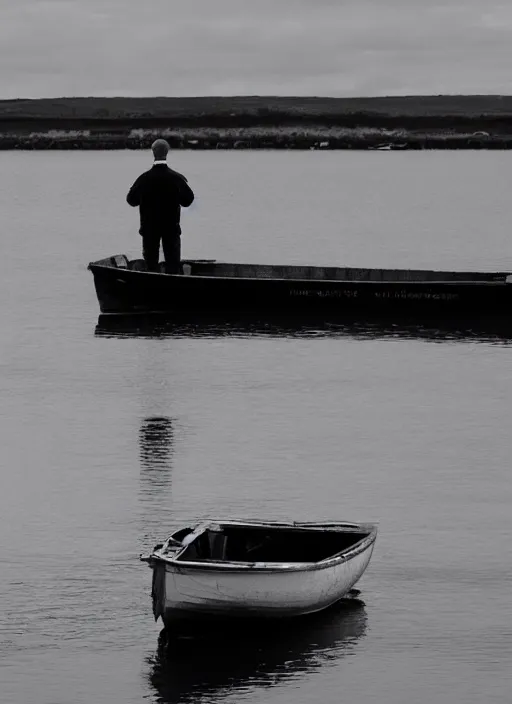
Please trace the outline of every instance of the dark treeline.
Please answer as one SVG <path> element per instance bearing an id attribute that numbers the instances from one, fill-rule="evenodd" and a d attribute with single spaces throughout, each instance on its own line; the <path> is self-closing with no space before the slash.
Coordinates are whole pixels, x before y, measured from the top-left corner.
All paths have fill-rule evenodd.
<path id="1" fill-rule="evenodd" d="M 17 118 L 0 116 L 0 132 L 25 132 L 55 129 L 64 130 L 91 130 L 113 132 L 135 129 L 182 128 L 216 128 L 220 129 L 262 127 L 302 128 L 309 126 L 347 128 L 405 129 L 413 131 L 434 129 L 452 130 L 461 132 L 486 131 L 490 130 L 504 134 L 512 133 L 512 116 L 486 115 L 463 116 L 459 115 L 387 115 L 379 113 L 358 113 L 320 117 L 316 115 L 305 114 L 300 116 L 294 116 L 284 113 L 273 113 L 269 115 L 254 115 L 250 114 L 232 115 L 198 115 L 158 117 L 147 116 L 97 117 L 88 118 L 76 117 L 23 117 Z"/>
<path id="2" fill-rule="evenodd" d="M 157 117 L 231 116 L 253 115 L 262 118 L 309 116 L 331 120 L 340 115 L 373 113 L 392 116 L 461 116 L 470 117 L 491 115 L 512 117 L 512 96 L 487 95 L 467 96 L 413 96 L 346 98 L 253 96 L 215 97 L 180 97 L 124 98 L 83 97 L 77 98 L 0 100 L 0 116 L 10 116 L 14 118 L 75 117 L 87 119 L 97 117 L 106 117 L 114 119 L 125 117 Z"/>
<path id="3" fill-rule="evenodd" d="M 166 132 L 175 148 L 215 148 L 221 146 L 228 148 L 314 148 L 323 140 L 328 140 L 330 148 L 371 148 L 381 142 L 398 142 L 409 148 L 509 148 L 512 135 L 512 96 L 414 96 L 371 98 L 241 97 L 157 98 L 73 98 L 26 100 L 0 100 L 0 148 L 66 149 L 145 148 L 158 131 Z M 135 129 L 152 134 L 134 134 Z M 51 134 L 56 132 L 76 135 Z"/>

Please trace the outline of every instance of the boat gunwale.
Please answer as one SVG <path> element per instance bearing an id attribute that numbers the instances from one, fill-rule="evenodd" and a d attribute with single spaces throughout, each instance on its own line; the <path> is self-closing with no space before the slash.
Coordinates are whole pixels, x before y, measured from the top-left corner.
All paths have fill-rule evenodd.
<path id="1" fill-rule="evenodd" d="M 348 561 L 369 549 L 376 542 L 377 532 L 377 524 L 373 523 L 291 523 L 247 521 L 218 521 L 210 520 L 206 524 L 200 523 L 190 530 L 195 533 L 202 525 L 202 530 L 196 533 L 196 539 L 207 531 L 211 525 L 266 528 L 285 528 L 300 531 L 327 532 L 369 532 L 366 536 L 347 548 L 317 562 L 262 562 L 214 560 L 191 561 L 181 560 L 180 556 L 188 546 L 184 546 L 171 556 L 164 555 L 161 551 L 177 531 L 170 536 L 159 550 L 155 550 L 146 558 L 142 558 L 152 566 L 156 563 L 168 566 L 179 572 L 189 569 L 213 572 L 244 573 L 251 572 L 266 573 L 270 572 L 277 573 L 317 571 L 331 568 Z"/>
<path id="2" fill-rule="evenodd" d="M 331 279 L 268 277 L 220 276 L 189 274 L 169 274 L 165 272 L 156 272 L 135 270 L 121 267 L 117 267 L 91 262 L 87 268 L 94 273 L 94 269 L 109 270 L 131 275 L 146 275 L 179 279 L 198 280 L 268 282 L 279 282 L 300 283 L 331 284 L 376 285 L 395 286 L 414 285 L 429 286 L 442 284 L 444 286 L 509 286 L 505 278 L 511 274 L 504 272 L 490 272 L 488 276 L 503 276 L 505 280 L 485 280 L 479 281 L 468 279 L 451 281 L 442 279 L 426 280 L 400 280 L 396 279 L 390 280 L 346 279 Z M 386 269 L 368 268 L 364 270 L 384 271 Z M 428 273 L 437 273 L 436 270 L 423 270 Z M 460 272 L 440 272 L 440 273 L 455 274 Z M 349 269 L 357 269 L 357 267 L 345 267 Z M 401 271 L 424 271 L 422 270 L 405 270 Z"/>

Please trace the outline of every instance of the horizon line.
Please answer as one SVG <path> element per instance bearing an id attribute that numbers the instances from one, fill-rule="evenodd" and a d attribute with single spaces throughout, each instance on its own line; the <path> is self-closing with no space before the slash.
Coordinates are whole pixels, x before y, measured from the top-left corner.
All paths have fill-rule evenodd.
<path id="1" fill-rule="evenodd" d="M 413 99 L 426 98 L 495 98 L 499 99 L 512 97 L 512 94 L 500 93 L 420 93 L 416 94 L 410 93 L 386 95 L 368 95 L 340 96 L 307 94 L 301 95 L 255 94 L 216 95 L 195 95 L 191 96 L 175 95 L 139 95 L 135 96 L 125 95 L 70 95 L 35 97 L 10 97 L 6 98 L 0 97 L 0 102 L 33 101 L 64 100 L 151 100 L 160 99 L 183 100 L 228 99 L 238 99 L 255 98 L 260 99 L 309 100 L 313 99 L 318 100 L 388 100 L 409 98 Z"/>

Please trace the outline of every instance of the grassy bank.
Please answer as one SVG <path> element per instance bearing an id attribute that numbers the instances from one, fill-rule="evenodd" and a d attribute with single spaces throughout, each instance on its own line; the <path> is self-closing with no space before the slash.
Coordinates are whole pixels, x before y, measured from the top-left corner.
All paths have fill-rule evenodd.
<path id="1" fill-rule="evenodd" d="M 512 96 L 406 96 L 377 98 L 212 97 L 196 98 L 74 98 L 0 101 L 0 149 L 146 149 L 157 136 L 164 136 L 174 148 L 288 148 L 306 149 L 315 148 L 401 148 L 510 148 L 512 144 Z"/>

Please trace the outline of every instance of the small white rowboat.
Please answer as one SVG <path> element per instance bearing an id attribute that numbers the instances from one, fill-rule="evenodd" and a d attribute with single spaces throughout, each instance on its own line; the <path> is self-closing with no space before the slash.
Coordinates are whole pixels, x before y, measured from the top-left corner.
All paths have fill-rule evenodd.
<path id="1" fill-rule="evenodd" d="M 233 617 L 291 617 L 319 611 L 346 597 L 365 571 L 371 557 L 378 530 L 374 524 L 336 523 L 287 523 L 225 520 L 208 522 L 181 529 L 171 535 L 163 544 L 157 545 L 149 556 L 140 556 L 153 570 L 152 598 L 155 620 L 161 617 L 166 627 L 184 618 Z"/>

